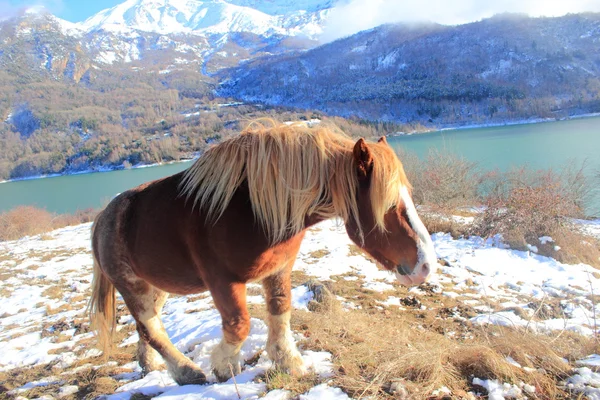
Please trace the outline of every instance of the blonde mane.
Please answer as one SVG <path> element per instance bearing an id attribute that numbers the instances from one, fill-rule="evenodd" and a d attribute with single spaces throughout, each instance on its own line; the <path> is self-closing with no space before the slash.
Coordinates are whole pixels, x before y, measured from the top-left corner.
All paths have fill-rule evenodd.
<path id="1" fill-rule="evenodd" d="M 309 127 L 301 123 L 290 125 L 276 125 L 268 128 L 260 124 L 252 124 L 239 135 L 208 150 L 185 172 L 181 187 L 182 194 L 207 213 L 207 220 L 216 222 L 226 209 L 239 186 L 246 180 L 251 204 L 256 219 L 264 228 L 270 240 L 275 243 L 303 231 L 306 217 L 313 215 L 325 219 L 340 217 L 346 222 L 352 219 L 358 221 L 358 206 L 356 197 L 358 184 L 357 166 L 353 156 L 354 141 L 330 128 L 322 126 Z M 384 213 L 399 201 L 400 188 L 409 186 L 402 165 L 391 148 L 385 144 L 369 143 L 374 162 L 370 190 L 370 197 L 374 218 L 379 228 L 384 230 Z"/>

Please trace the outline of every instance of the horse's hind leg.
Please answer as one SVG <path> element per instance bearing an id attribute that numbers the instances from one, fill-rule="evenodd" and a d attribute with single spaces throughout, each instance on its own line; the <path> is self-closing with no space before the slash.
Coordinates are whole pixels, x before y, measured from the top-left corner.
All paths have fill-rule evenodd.
<path id="1" fill-rule="evenodd" d="M 138 361 L 144 375 L 152 371 L 160 369 L 161 363 L 160 355 L 144 338 L 140 331 L 138 323 L 138 331 L 139 337 L 137 353 Z M 156 314 L 160 317 L 162 308 L 168 297 L 168 293 L 155 290 L 154 303 L 154 307 Z"/>
<path id="2" fill-rule="evenodd" d="M 206 382 L 206 376 L 199 367 L 181 353 L 170 341 L 159 316 L 163 305 L 167 298 L 167 294 L 139 279 L 134 282 L 129 282 L 128 286 L 134 290 L 128 290 L 117 287 L 136 322 L 140 340 L 138 350 L 140 356 L 140 366 L 147 370 L 154 366 L 154 350 L 158 352 L 167 364 L 167 368 L 174 380 L 180 385 L 191 384 L 202 384 Z"/>
<path id="3" fill-rule="evenodd" d="M 262 283 L 265 292 L 268 314 L 268 323 L 269 329 L 267 343 L 267 352 L 275 367 L 291 374 L 301 375 L 306 372 L 303 361 L 294 341 L 290 327 L 291 305 L 291 264 L 290 266 L 264 279 Z"/>

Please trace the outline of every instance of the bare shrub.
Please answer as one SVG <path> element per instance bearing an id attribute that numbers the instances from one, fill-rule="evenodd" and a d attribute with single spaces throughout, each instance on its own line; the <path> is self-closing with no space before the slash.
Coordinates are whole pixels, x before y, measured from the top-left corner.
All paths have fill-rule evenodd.
<path id="1" fill-rule="evenodd" d="M 532 171 L 523 168 L 503 173 L 496 171 L 486 174 L 485 179 L 486 184 L 483 190 L 486 194 L 484 200 L 485 208 L 476 221 L 476 231 L 483 236 L 490 236 L 496 234 L 502 234 L 506 242 L 516 248 L 520 248 L 542 236 L 563 232 L 569 218 L 576 218 L 584 216 L 584 207 L 585 183 L 583 174 L 576 173 L 572 175 L 566 174 L 560 175 L 551 170 Z"/>
<path id="2" fill-rule="evenodd" d="M 476 164 L 446 150 L 431 150 L 423 161 L 411 152 L 400 151 L 399 157 L 403 164 L 409 179 L 413 186 L 413 198 L 415 203 L 439 210 L 453 210 L 460 207 L 472 206 L 478 203 L 477 194 L 481 174 L 479 172 Z"/>
<path id="3" fill-rule="evenodd" d="M 0 214 L 0 240 L 14 240 L 27 235 L 34 235 L 46 232 L 52 229 L 52 223 L 53 215 L 47 211 L 42 209 L 36 208 L 32 206 L 19 206 L 5 213 Z"/>
<path id="4" fill-rule="evenodd" d="M 97 210 L 89 209 L 75 212 L 74 214 L 62 214 L 58 215 L 50 213 L 46 210 L 30 206 L 19 206 L 11 210 L 0 214 L 0 241 L 9 240 L 15 240 L 24 236 L 41 234 L 56 229 L 63 227 L 92 221 L 97 213 Z"/>
<path id="5" fill-rule="evenodd" d="M 93 221 L 98 212 L 97 210 L 90 208 L 83 210 L 78 210 L 72 214 L 60 214 L 54 217 L 52 224 L 53 229 L 57 229 L 62 227 L 80 224 Z"/>

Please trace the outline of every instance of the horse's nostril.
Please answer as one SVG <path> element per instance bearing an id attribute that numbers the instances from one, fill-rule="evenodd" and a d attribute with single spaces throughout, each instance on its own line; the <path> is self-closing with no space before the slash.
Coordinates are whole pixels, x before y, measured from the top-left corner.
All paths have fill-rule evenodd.
<path id="1" fill-rule="evenodd" d="M 428 263 L 426 263 L 422 266 L 423 274 L 429 274 L 430 270 L 430 267 Z"/>

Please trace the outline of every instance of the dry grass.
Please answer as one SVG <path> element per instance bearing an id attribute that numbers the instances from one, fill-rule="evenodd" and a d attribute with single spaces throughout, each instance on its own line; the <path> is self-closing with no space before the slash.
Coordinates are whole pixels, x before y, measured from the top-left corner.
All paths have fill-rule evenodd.
<path id="1" fill-rule="evenodd" d="M 136 345 L 122 348 L 110 357 L 115 363 L 95 369 L 91 366 L 104 364 L 105 360 L 101 357 L 86 358 L 82 356 L 93 344 L 93 339 L 79 341 L 84 347 L 78 352 L 78 361 L 69 367 L 64 369 L 53 363 L 31 367 L 16 368 L 5 372 L 0 372 L 0 400 L 12 400 L 16 396 L 5 393 L 28 383 L 55 375 L 60 383 L 36 387 L 18 394 L 27 398 L 37 398 L 45 395 L 57 398 L 59 388 L 66 385 L 78 385 L 79 391 L 73 395 L 64 398 L 68 399 L 94 399 L 100 396 L 113 393 L 122 384 L 112 377 L 118 374 L 132 371 L 121 366 L 135 360 Z M 127 325 L 117 333 L 117 340 L 123 340 L 134 327 Z M 53 352 L 70 351 L 67 349 L 57 349 Z M 61 337 L 57 330 L 57 340 Z"/>
<path id="2" fill-rule="evenodd" d="M 325 249 L 322 249 L 311 252 L 309 255 L 310 258 L 318 259 L 326 256 L 331 253 L 327 250 Z"/>
<path id="3" fill-rule="evenodd" d="M 49 297 L 47 298 L 59 300 L 63 299 L 64 293 L 62 288 L 58 283 L 47 288 L 42 292 L 42 296 Z"/>
<path id="4" fill-rule="evenodd" d="M 267 391 L 278 389 L 289 390 L 294 396 L 308 392 L 313 387 L 321 383 L 321 381 L 318 375 L 314 373 L 309 373 L 300 377 L 293 376 L 278 370 L 270 370 L 262 377 L 258 377 L 257 381 L 264 381 L 267 387 Z"/>
<path id="5" fill-rule="evenodd" d="M 563 168 L 558 172 L 553 170 L 533 170 L 522 167 L 505 172 L 493 171 L 484 174 L 479 172 L 477 166 L 446 150 L 431 151 L 423 161 L 411 153 L 403 152 L 400 156 L 413 187 L 413 197 L 416 203 L 426 207 L 429 213 L 421 212 L 421 218 L 430 232 L 448 232 L 455 238 L 472 235 L 488 237 L 501 233 L 506 244 L 516 250 L 528 250 L 527 244 L 538 246 L 541 254 L 553 257 L 565 263 L 575 263 L 582 262 L 600 268 L 600 241 L 579 234 L 569 222 L 569 218 L 582 218 L 585 214 L 585 205 L 590 199 L 595 186 L 587 177 L 585 163 L 578 165 L 573 163 Z M 484 212 L 476 215 L 467 212 L 468 216 L 476 216 L 474 224 L 468 226 L 452 220 L 452 215 L 462 215 L 471 207 L 484 205 Z M 538 238 L 542 236 L 551 236 L 557 242 L 550 245 L 540 245 Z M 561 246 L 561 251 L 554 250 L 555 245 Z"/>
<path id="6" fill-rule="evenodd" d="M 421 399 L 428 398 L 435 389 L 446 386 L 456 395 L 477 389 L 481 393 L 484 388 L 473 388 L 472 377 L 494 379 L 515 384 L 525 382 L 536 387 L 536 398 L 551 399 L 571 398 L 559 386 L 559 381 L 568 376 L 570 366 L 562 359 L 573 360 L 597 350 L 597 345 L 593 340 L 570 333 L 552 337 L 499 327 L 477 327 L 464 320 L 473 311 L 434 294 L 420 299 L 427 307 L 427 311 L 417 307 L 402 312 L 393 307 L 382 309 L 366 299 L 360 299 L 361 290 L 356 283 L 339 279 L 327 287 L 334 293 L 353 300 L 364 308 L 357 310 L 343 310 L 339 304 L 314 309 L 312 313 L 295 311 L 292 323 L 294 329 L 303 333 L 305 340 L 300 344 L 305 348 L 328 351 L 334 355 L 335 372 L 334 383 L 354 398 L 366 397 L 386 399 L 397 398 L 398 385 L 408 392 L 408 398 Z M 529 372 L 506 361 L 508 355 L 523 366 L 535 369 Z M 286 379 L 285 385 L 292 388 L 297 383 L 291 383 Z M 447 332 L 460 333 L 450 337 Z M 458 313 L 463 318 L 454 318 Z"/>
<path id="7" fill-rule="evenodd" d="M 98 211 L 90 209 L 76 212 L 73 214 L 63 214 L 59 215 L 53 214 L 45 210 L 30 206 L 19 206 L 9 211 L 0 214 L 0 241 L 11 240 L 15 240 L 24 236 L 41 234 L 61 227 L 83 223 L 92 221 Z M 45 235 L 41 238 L 45 240 L 51 239 L 49 235 Z"/>
<path id="8" fill-rule="evenodd" d="M 419 216 L 427 229 L 431 234 L 439 232 L 450 233 L 453 238 L 456 239 L 462 237 L 469 237 L 471 229 L 469 225 L 455 221 L 452 217 L 439 214 L 433 214 L 425 212 L 421 212 Z"/>
<path id="9" fill-rule="evenodd" d="M 349 247 L 348 257 L 349 256 L 365 256 L 366 254 L 361 248 L 354 244 L 350 244 Z"/>
<path id="10" fill-rule="evenodd" d="M 56 308 L 51 308 L 50 306 L 46 305 L 46 315 L 51 316 L 49 315 L 54 315 L 62 312 L 69 311 L 73 310 L 74 309 L 72 304 L 70 303 L 65 303 L 67 304 L 63 304 Z"/>
<path id="11" fill-rule="evenodd" d="M 582 234 L 576 231 L 566 229 L 558 233 L 554 233 L 552 236 L 556 243 L 548 243 L 545 245 L 540 244 L 538 247 L 541 254 L 550 256 L 564 263 L 571 264 L 584 263 L 600 269 L 600 241 L 596 238 Z M 556 245 L 560 246 L 560 250 L 556 251 L 554 247 Z"/>

